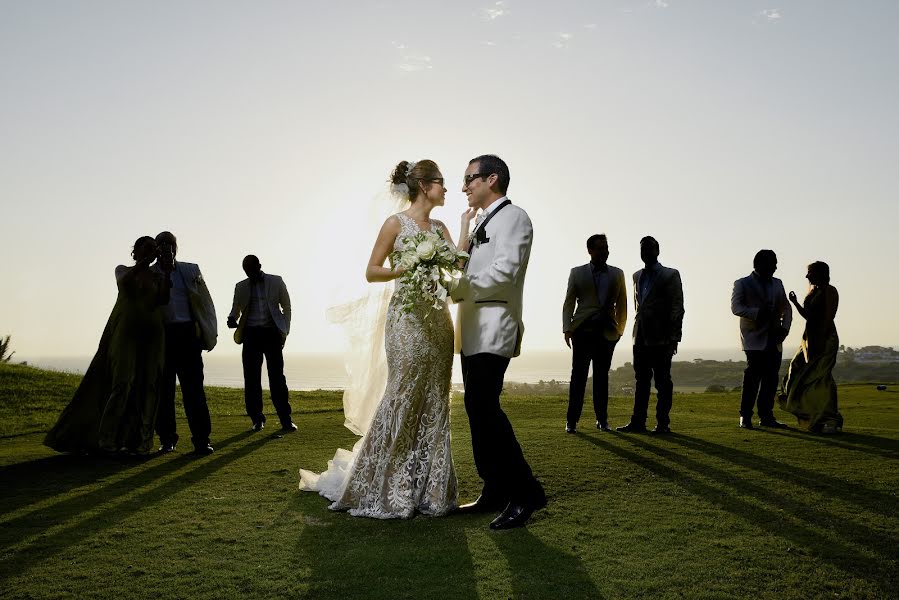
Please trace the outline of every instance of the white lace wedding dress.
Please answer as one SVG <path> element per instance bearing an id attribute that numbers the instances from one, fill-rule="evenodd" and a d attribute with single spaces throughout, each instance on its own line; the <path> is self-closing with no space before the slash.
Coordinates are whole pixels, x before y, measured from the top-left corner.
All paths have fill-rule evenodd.
<path id="1" fill-rule="evenodd" d="M 351 451 L 339 450 L 325 472 L 318 475 L 301 469 L 300 489 L 318 492 L 333 501 L 331 510 L 347 510 L 351 515 L 385 519 L 413 517 L 416 512 L 429 515 L 444 515 L 457 505 L 457 485 L 450 445 L 449 403 L 453 354 L 453 327 L 448 308 L 433 309 L 427 304 L 416 307 L 409 313 L 403 312 L 396 291 L 387 308 L 385 336 L 388 373 L 386 389 L 364 436 Z M 417 233 L 419 229 L 414 220 L 399 212 L 401 230 L 394 247 L 400 249 L 400 239 Z M 431 231 L 437 231 L 437 223 L 431 220 Z M 397 289 L 403 284 L 397 279 Z"/>

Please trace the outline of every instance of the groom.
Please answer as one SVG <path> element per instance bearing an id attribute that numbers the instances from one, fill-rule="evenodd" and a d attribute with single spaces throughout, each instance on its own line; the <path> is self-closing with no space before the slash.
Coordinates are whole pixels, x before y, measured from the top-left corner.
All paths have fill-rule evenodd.
<path id="1" fill-rule="evenodd" d="M 510 179 L 507 163 L 495 155 L 482 155 L 471 160 L 464 176 L 463 192 L 468 196 L 469 207 L 483 211 L 470 237 L 469 258 L 465 273 L 451 295 L 459 305 L 456 334 L 456 346 L 461 355 L 465 407 L 469 418 L 475 464 L 484 483 L 480 497 L 474 502 L 459 507 L 459 512 L 466 513 L 502 511 L 490 524 L 491 529 L 508 529 L 524 525 L 534 511 L 546 505 L 546 497 L 523 455 L 510 423 L 499 402 L 505 372 L 512 357 L 519 355 L 524 327 L 522 321 L 522 295 L 533 235 L 532 225 L 527 213 L 505 198 Z"/>

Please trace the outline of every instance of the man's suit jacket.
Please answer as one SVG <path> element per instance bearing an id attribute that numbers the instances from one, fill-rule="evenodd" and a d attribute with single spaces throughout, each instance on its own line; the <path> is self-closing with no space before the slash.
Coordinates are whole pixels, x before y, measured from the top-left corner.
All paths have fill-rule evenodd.
<path id="1" fill-rule="evenodd" d="M 645 346 L 661 346 L 681 341 L 684 310 L 682 284 L 679 271 L 657 264 L 653 282 L 642 302 L 640 302 L 640 279 L 645 269 L 638 270 L 633 276 L 635 304 L 635 322 L 633 332 L 634 343 L 640 336 Z"/>
<path id="2" fill-rule="evenodd" d="M 622 270 L 611 265 L 607 266 L 609 283 L 606 306 L 601 307 L 598 299 L 591 263 L 572 268 L 569 277 L 566 295 L 562 310 L 563 332 L 567 333 L 575 331 L 586 321 L 598 313 L 602 307 L 603 313 L 601 321 L 606 339 L 610 341 L 617 341 L 624 334 L 627 317 L 627 297 L 624 274 Z"/>
<path id="3" fill-rule="evenodd" d="M 731 307 L 733 314 L 740 317 L 740 328 L 741 342 L 743 350 L 766 350 L 769 346 L 769 336 L 772 324 L 777 324 L 789 333 L 792 320 L 792 310 L 781 280 L 777 278 L 772 278 L 770 299 L 766 294 L 764 284 L 758 275 L 753 273 L 734 282 L 731 301 Z M 757 323 L 759 310 L 765 305 L 771 309 L 770 318 L 764 323 Z M 782 350 L 782 339 L 778 339 L 776 346 L 778 350 Z"/>
<path id="4" fill-rule="evenodd" d="M 480 353 L 490 353 L 511 358 L 519 355 L 524 331 L 522 319 L 522 296 L 533 236 L 532 224 L 526 212 L 513 204 L 507 204 L 486 223 L 485 234 L 489 241 L 473 247 L 465 272 L 451 294 L 453 299 L 459 303 L 456 326 L 456 351 L 469 356 Z"/>
<path id="5" fill-rule="evenodd" d="M 179 261 L 175 261 L 175 270 L 172 274 L 173 278 L 181 275 L 186 285 L 191 315 L 197 324 L 198 334 L 204 350 L 211 351 L 217 343 L 217 317 L 211 296 L 205 281 L 197 264 Z"/>
<path id="6" fill-rule="evenodd" d="M 265 289 L 265 300 L 273 321 L 282 336 L 282 341 L 289 335 L 291 316 L 291 305 L 287 287 L 280 276 L 268 274 L 263 274 L 263 281 Z M 229 318 L 239 319 L 237 328 L 234 334 L 235 343 L 241 344 L 248 315 L 247 311 L 251 300 L 251 283 L 249 277 L 237 283 L 235 287 L 233 303 Z"/>

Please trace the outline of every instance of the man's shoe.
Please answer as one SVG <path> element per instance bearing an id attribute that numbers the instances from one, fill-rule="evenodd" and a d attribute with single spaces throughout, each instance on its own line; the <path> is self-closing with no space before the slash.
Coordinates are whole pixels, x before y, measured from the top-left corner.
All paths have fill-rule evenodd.
<path id="1" fill-rule="evenodd" d="M 282 424 L 282 426 L 281 431 L 286 433 L 295 432 L 296 432 L 298 428 L 297 427 L 293 422 L 288 422 L 284 424 Z"/>
<path id="2" fill-rule="evenodd" d="M 176 443 L 172 442 L 172 443 L 165 442 L 167 443 L 162 443 L 158 450 L 159 453 L 171 453 L 175 451 L 176 447 Z"/>
<path id="3" fill-rule="evenodd" d="M 197 455 L 209 455 L 214 453 L 214 447 L 209 443 L 201 446 L 196 446 L 193 453 Z"/>
<path id="4" fill-rule="evenodd" d="M 456 512 L 462 514 L 476 514 L 500 511 L 509 503 L 507 502 L 498 502 L 482 495 L 473 502 L 461 505 L 456 510 Z"/>
<path id="5" fill-rule="evenodd" d="M 669 426 L 656 425 L 654 429 L 649 433 L 655 435 L 659 435 L 670 434 L 671 430 Z"/>
<path id="6" fill-rule="evenodd" d="M 251 428 L 251 431 L 258 432 L 263 430 L 265 425 L 264 421 L 257 421 L 259 422 L 254 422 Z"/>
<path id="7" fill-rule="evenodd" d="M 603 422 L 597 421 L 596 424 L 596 428 L 601 431 L 610 432 L 612 431 L 612 429 L 608 424 L 607 422 Z"/>
<path id="8" fill-rule="evenodd" d="M 565 429 L 566 433 L 573 434 L 577 432 L 576 424 L 568 423 L 566 423 L 566 425 Z"/>
<path id="9" fill-rule="evenodd" d="M 740 417 L 739 427 L 745 429 L 754 429 L 752 422 L 751 417 Z"/>
<path id="10" fill-rule="evenodd" d="M 645 425 L 638 425 L 632 422 L 626 425 L 622 426 L 616 427 L 616 431 L 620 432 L 629 433 L 646 433 L 647 431 Z"/>
<path id="11" fill-rule="evenodd" d="M 534 512 L 534 508 L 529 505 L 520 504 L 515 502 L 510 502 L 508 506 L 490 523 L 489 527 L 494 530 L 512 529 L 523 526 Z"/>
<path id="12" fill-rule="evenodd" d="M 760 421 L 759 425 L 762 427 L 781 429 L 789 429 L 789 426 L 784 423 L 780 422 L 775 419 L 770 419 L 768 420 Z"/>

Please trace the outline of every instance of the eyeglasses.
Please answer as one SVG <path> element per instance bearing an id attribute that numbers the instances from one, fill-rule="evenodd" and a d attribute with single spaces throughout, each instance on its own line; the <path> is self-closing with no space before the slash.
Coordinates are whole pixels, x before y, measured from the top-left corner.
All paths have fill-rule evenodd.
<path id="1" fill-rule="evenodd" d="M 463 177 L 463 182 L 465 186 L 470 185 L 475 179 L 488 177 L 492 173 L 474 173 L 472 174 L 468 174 Z"/>
<path id="2" fill-rule="evenodd" d="M 424 181 L 429 182 L 436 183 L 441 186 L 444 186 L 445 182 L 444 178 L 440 177 L 442 178 L 435 178 L 423 180 Z"/>

